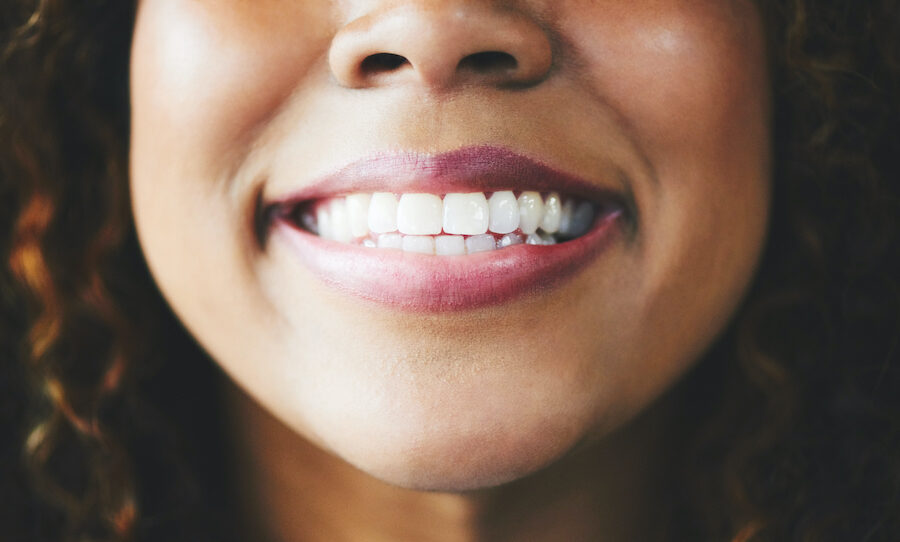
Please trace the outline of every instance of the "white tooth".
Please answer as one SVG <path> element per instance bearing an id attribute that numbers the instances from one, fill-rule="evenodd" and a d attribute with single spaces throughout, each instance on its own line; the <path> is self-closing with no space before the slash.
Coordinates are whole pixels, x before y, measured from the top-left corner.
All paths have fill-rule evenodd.
<path id="1" fill-rule="evenodd" d="M 561 202 L 560 197 L 557 193 L 553 192 L 549 194 L 544 202 L 544 215 L 540 227 L 544 232 L 551 234 L 559 230 L 561 214 Z"/>
<path id="2" fill-rule="evenodd" d="M 435 242 L 434 237 L 430 236 L 407 235 L 403 237 L 402 244 L 402 250 L 405 252 L 410 252 L 426 254 L 435 254 Z"/>
<path id="3" fill-rule="evenodd" d="M 403 236 L 397 233 L 386 233 L 378 236 L 377 247 L 379 248 L 402 249 L 403 241 Z"/>
<path id="4" fill-rule="evenodd" d="M 523 243 L 523 239 L 520 235 L 513 233 L 509 233 L 511 234 L 504 235 L 499 242 L 498 245 L 500 248 L 504 248 L 515 245 Z"/>
<path id="5" fill-rule="evenodd" d="M 368 215 L 371 198 L 371 194 L 353 194 L 346 197 L 346 203 L 347 211 L 349 216 L 350 230 L 353 237 L 364 237 L 369 233 L 368 222 Z"/>
<path id="6" fill-rule="evenodd" d="M 443 235 L 435 237 L 435 252 L 439 255 L 462 255 L 466 254 L 466 249 L 465 238 L 461 236 L 451 235 Z"/>
<path id="7" fill-rule="evenodd" d="M 489 213 L 490 217 L 489 228 L 492 232 L 503 234 L 509 233 L 514 231 L 519 227 L 520 215 L 518 203 L 514 194 L 512 191 L 501 191 L 493 194 L 489 200 Z"/>
<path id="8" fill-rule="evenodd" d="M 334 198 L 329 206 L 330 210 L 331 226 L 332 236 L 334 240 L 341 242 L 349 242 L 352 238 L 346 204 L 345 198 Z"/>
<path id="9" fill-rule="evenodd" d="M 568 199 L 562 205 L 560 217 L 560 224 L 558 230 L 558 234 L 561 236 L 570 236 L 569 232 L 570 232 L 572 224 L 572 219 L 575 209 L 575 203 L 573 199 Z"/>
<path id="10" fill-rule="evenodd" d="M 465 244 L 469 254 L 480 252 L 492 251 L 496 249 L 496 242 L 493 235 L 487 234 L 477 235 L 466 238 Z"/>
<path id="11" fill-rule="evenodd" d="M 484 194 L 479 192 L 466 194 L 452 193 L 445 196 L 443 202 L 443 229 L 445 233 L 463 235 L 479 235 L 487 232 L 489 221 L 489 206 Z"/>
<path id="12" fill-rule="evenodd" d="M 531 233 L 533 234 L 529 234 L 525 242 L 529 245 L 543 245 L 544 243 L 543 239 L 535 233 Z"/>
<path id="13" fill-rule="evenodd" d="M 371 199 L 368 214 L 368 229 L 374 233 L 389 233 L 397 230 L 397 214 L 398 202 L 396 196 L 391 193 L 373 193 Z"/>
<path id="14" fill-rule="evenodd" d="M 320 204 L 316 210 L 317 233 L 321 238 L 328 239 L 332 239 L 331 226 L 329 207 L 328 205 Z"/>
<path id="15" fill-rule="evenodd" d="M 397 225 L 400 233 L 411 235 L 436 235 L 441 233 L 442 227 L 442 202 L 439 196 L 431 194 L 402 194 L 397 210 Z"/>
<path id="16" fill-rule="evenodd" d="M 523 192 L 518 199 L 518 203 L 520 214 L 520 222 L 519 227 L 524 234 L 531 234 L 535 232 L 543 219 L 544 210 L 543 200 L 538 192 Z"/>
<path id="17" fill-rule="evenodd" d="M 378 246 L 376 242 L 371 239 L 367 238 L 363 240 L 362 245 L 363 247 L 370 248 L 375 248 Z"/>

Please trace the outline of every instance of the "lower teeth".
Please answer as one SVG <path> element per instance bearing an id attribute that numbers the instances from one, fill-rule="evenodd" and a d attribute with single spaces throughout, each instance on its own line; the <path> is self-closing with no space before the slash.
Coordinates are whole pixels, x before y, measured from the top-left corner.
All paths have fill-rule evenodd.
<path id="1" fill-rule="evenodd" d="M 415 236 L 396 233 L 388 233 L 360 238 L 348 243 L 370 248 L 394 249 L 411 252 L 442 255 L 460 255 L 487 252 L 524 244 L 541 246 L 556 245 L 559 241 L 556 236 L 547 233 L 525 235 L 518 233 L 512 233 L 503 235 L 489 233 L 481 235 L 465 236 L 446 235 L 434 236 Z"/>
<path id="2" fill-rule="evenodd" d="M 391 249 L 407 252 L 447 256 L 471 254 L 498 250 L 520 245 L 545 246 L 555 245 L 574 238 L 562 238 L 556 234 L 549 234 L 542 232 L 525 235 L 519 232 L 502 235 L 491 233 L 469 236 L 420 236 L 406 235 L 395 232 L 384 234 L 371 234 L 366 237 L 358 238 L 345 243 L 375 249 Z"/>

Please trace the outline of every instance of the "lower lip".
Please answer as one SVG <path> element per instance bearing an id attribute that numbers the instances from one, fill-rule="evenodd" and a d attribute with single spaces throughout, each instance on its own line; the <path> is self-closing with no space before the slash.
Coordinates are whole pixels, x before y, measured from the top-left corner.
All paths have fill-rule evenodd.
<path id="1" fill-rule="evenodd" d="M 384 249 L 368 248 L 326 240 L 299 228 L 288 220 L 276 220 L 271 241 L 284 240 L 303 264 L 322 281 L 337 290 L 361 299 L 409 312 L 431 313 L 467 310 L 505 303 L 520 298 L 537 295 L 562 285 L 603 254 L 621 230 L 622 213 L 617 211 L 601 218 L 588 233 L 576 239 L 555 245 L 545 246 L 519 245 L 489 252 L 463 256 L 434 256 Z"/>

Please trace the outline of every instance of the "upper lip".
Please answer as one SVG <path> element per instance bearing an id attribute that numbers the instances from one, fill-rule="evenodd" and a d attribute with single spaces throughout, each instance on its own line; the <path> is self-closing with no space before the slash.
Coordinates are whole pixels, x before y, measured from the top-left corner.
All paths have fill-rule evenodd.
<path id="1" fill-rule="evenodd" d="M 503 147 L 483 145 L 466 147 L 439 154 L 425 154 L 413 152 L 397 152 L 380 154 L 353 162 L 330 174 L 325 175 L 306 186 L 285 195 L 265 200 L 265 205 L 270 209 L 286 209 L 308 201 L 361 192 L 408 192 L 441 194 L 461 192 L 512 190 L 555 191 L 593 201 L 619 203 L 625 209 L 631 207 L 628 187 L 619 179 L 603 179 L 592 182 Z"/>

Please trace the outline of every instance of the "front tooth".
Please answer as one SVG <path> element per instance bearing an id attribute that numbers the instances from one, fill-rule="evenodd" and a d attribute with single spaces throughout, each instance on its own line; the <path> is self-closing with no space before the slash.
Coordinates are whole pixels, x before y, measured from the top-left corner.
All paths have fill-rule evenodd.
<path id="1" fill-rule="evenodd" d="M 346 197 L 346 203 L 347 211 L 349 216 L 350 230 L 353 237 L 363 237 L 369 234 L 368 219 L 368 214 L 370 203 L 372 198 L 371 194 L 353 194 Z"/>
<path id="2" fill-rule="evenodd" d="M 547 197 L 544 203 L 544 215 L 540 227 L 540 229 L 549 234 L 557 232 L 560 226 L 561 212 L 561 203 L 560 196 L 556 193 L 552 192 Z"/>
<path id="3" fill-rule="evenodd" d="M 518 199 L 518 203 L 520 214 L 520 222 L 519 227 L 524 234 L 531 234 L 535 232 L 543 219 L 544 209 L 543 200 L 538 192 L 523 192 Z"/>
<path id="4" fill-rule="evenodd" d="M 340 242 L 349 242 L 352 237 L 345 198 L 335 198 L 330 205 L 331 230 L 333 239 Z"/>
<path id="5" fill-rule="evenodd" d="M 434 237 L 426 235 L 422 236 L 414 235 L 404 235 L 402 242 L 402 250 L 405 252 L 410 252 L 435 255 L 435 242 Z"/>
<path id="6" fill-rule="evenodd" d="M 401 233 L 411 235 L 423 236 L 440 234 L 442 227 L 442 202 L 439 196 L 431 194 L 402 194 L 397 210 L 397 227 Z"/>
<path id="7" fill-rule="evenodd" d="M 378 248 L 402 249 L 403 241 L 403 236 L 398 233 L 385 233 L 378 236 L 377 245 Z"/>
<path id="8" fill-rule="evenodd" d="M 533 234 L 529 234 L 525 242 L 529 245 L 544 245 L 544 240 L 539 236 L 535 233 L 531 233 Z"/>
<path id="9" fill-rule="evenodd" d="M 435 252 L 439 255 L 462 255 L 466 254 L 465 237 L 454 235 L 442 235 L 435 238 Z"/>
<path id="10" fill-rule="evenodd" d="M 371 197 L 368 214 L 368 229 L 374 233 L 388 233 L 397 231 L 397 216 L 398 202 L 396 196 L 391 193 L 374 193 Z"/>
<path id="11" fill-rule="evenodd" d="M 489 200 L 489 212 L 490 218 L 489 227 L 490 231 L 501 234 L 506 234 L 514 231 L 519 227 L 520 217 L 520 213 L 517 201 L 513 191 L 500 191 L 493 194 Z"/>
<path id="12" fill-rule="evenodd" d="M 484 194 L 479 192 L 466 194 L 457 193 L 447 194 L 443 201 L 443 229 L 445 233 L 463 235 L 478 235 L 486 233 L 489 225 L 489 206 Z"/>
<path id="13" fill-rule="evenodd" d="M 487 234 L 477 235 L 466 238 L 466 244 L 467 252 L 471 254 L 473 253 L 491 251 L 496 249 L 496 242 L 493 235 Z"/>
<path id="14" fill-rule="evenodd" d="M 319 205 L 316 211 L 316 218 L 317 228 L 316 232 L 321 238 L 328 239 L 332 239 L 332 234 L 329 207 L 328 205 Z"/>

